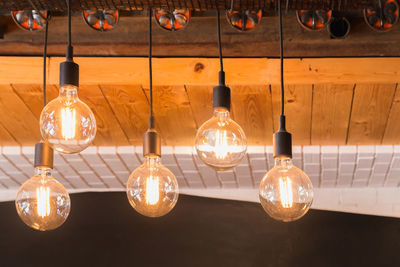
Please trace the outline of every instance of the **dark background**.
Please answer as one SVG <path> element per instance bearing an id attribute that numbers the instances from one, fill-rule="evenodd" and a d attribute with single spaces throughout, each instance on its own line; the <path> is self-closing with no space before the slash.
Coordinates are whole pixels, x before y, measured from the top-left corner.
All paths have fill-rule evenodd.
<path id="1" fill-rule="evenodd" d="M 13 202 L 0 203 L 0 267 L 19 266 L 51 267 L 70 266 L 172 266 L 176 267 L 207 266 L 292 266 L 322 267 L 331 266 L 400 266 L 400 219 L 311 210 L 307 215 L 297 222 L 289 223 L 275 222 L 266 215 L 259 204 L 243 202 L 194 197 L 181 195 L 177 205 L 171 213 L 161 218 L 153 219 L 144 217 L 136 213 L 130 206 L 124 193 L 85 193 L 71 195 L 72 203 L 71 213 L 65 224 L 58 229 L 48 232 L 40 232 L 30 229 L 19 219 Z"/>

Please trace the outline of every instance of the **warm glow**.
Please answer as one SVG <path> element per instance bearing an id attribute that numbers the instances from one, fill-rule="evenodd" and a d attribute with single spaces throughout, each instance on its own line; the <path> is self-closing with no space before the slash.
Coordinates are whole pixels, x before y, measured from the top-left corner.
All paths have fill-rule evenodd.
<path id="1" fill-rule="evenodd" d="M 153 205 L 157 204 L 159 200 L 159 180 L 158 176 L 154 177 L 151 175 L 147 178 L 146 183 L 146 193 L 145 191 L 146 204 Z"/>
<path id="2" fill-rule="evenodd" d="M 284 177 L 286 178 L 279 178 L 280 195 L 281 203 L 283 208 L 291 208 L 293 205 L 293 200 L 292 183 L 289 177 Z"/>
<path id="3" fill-rule="evenodd" d="M 76 112 L 74 108 L 66 107 L 61 110 L 62 130 L 62 137 L 65 139 L 73 139 L 75 136 L 76 118 Z"/>
<path id="4" fill-rule="evenodd" d="M 224 129 L 223 131 L 217 130 L 216 133 L 215 150 L 214 150 L 216 158 L 219 159 L 225 159 L 228 153 L 227 151 L 230 151 L 227 140 L 227 133 Z"/>
<path id="5" fill-rule="evenodd" d="M 50 215 L 50 189 L 49 187 L 45 187 L 41 186 L 36 189 L 37 206 L 37 210 L 38 214 L 41 218 L 43 218 Z"/>

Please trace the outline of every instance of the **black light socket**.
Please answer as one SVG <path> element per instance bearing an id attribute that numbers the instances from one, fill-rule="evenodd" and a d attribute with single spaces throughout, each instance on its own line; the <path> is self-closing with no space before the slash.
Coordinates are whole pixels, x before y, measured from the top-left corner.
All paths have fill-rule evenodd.
<path id="1" fill-rule="evenodd" d="M 225 108 L 229 111 L 230 111 L 231 97 L 231 92 L 230 88 L 225 85 L 225 74 L 222 70 L 219 73 L 219 85 L 213 88 L 213 108 Z"/>
<path id="2" fill-rule="evenodd" d="M 34 167 L 46 167 L 52 169 L 53 169 L 53 162 L 54 152 L 50 145 L 46 142 L 42 142 L 35 144 L 35 146 Z"/>
<path id="3" fill-rule="evenodd" d="M 60 65 L 60 74 L 59 85 L 60 87 L 68 85 L 79 87 L 79 65 L 74 62 L 73 59 L 73 50 L 72 46 L 67 46 L 66 59 L 66 61 L 62 62 Z"/>
<path id="4" fill-rule="evenodd" d="M 292 158 L 292 137 L 290 133 L 286 131 L 285 122 L 285 116 L 281 115 L 280 118 L 280 128 L 278 132 L 274 133 L 273 138 L 273 156 L 274 158 L 285 157 Z"/>
<path id="5" fill-rule="evenodd" d="M 161 138 L 157 131 L 154 129 L 149 129 L 144 133 L 143 138 L 143 156 L 156 156 L 161 157 Z"/>

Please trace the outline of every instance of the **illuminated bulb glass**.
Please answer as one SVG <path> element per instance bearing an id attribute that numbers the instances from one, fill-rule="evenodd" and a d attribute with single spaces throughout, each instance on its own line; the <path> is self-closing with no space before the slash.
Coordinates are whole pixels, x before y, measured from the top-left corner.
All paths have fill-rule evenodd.
<path id="1" fill-rule="evenodd" d="M 294 166 L 290 158 L 275 158 L 275 165 L 263 178 L 260 184 L 259 193 L 260 202 L 265 211 L 274 219 L 286 222 L 293 221 L 298 219 L 305 215 L 311 206 L 313 199 L 313 187 L 311 182 L 307 175 L 301 170 Z"/>
<path id="2" fill-rule="evenodd" d="M 175 177 L 172 172 L 162 165 L 160 157 L 152 156 L 146 158 L 143 164 L 133 171 L 128 180 L 127 185 L 127 196 L 130 203 L 135 210 L 144 216 L 153 217 L 160 217 L 170 212 L 174 207 L 177 201 L 179 193 L 178 184 Z"/>
<path id="3" fill-rule="evenodd" d="M 60 90 L 59 96 L 47 104 L 43 110 L 40 117 L 41 133 L 43 138 L 49 142 L 55 150 L 67 154 L 80 152 L 89 146 L 95 137 L 96 133 L 96 121 L 93 113 L 89 107 L 79 99 L 77 89 L 75 86 L 63 86 Z"/>
<path id="4" fill-rule="evenodd" d="M 64 186 L 51 176 L 51 169 L 38 167 L 39 168 L 35 168 L 35 175 L 24 183 L 19 190 L 15 202 L 17 211 L 19 216 L 25 224 L 37 230 L 43 231 L 55 229 L 63 224 L 66 220 L 69 214 L 71 205 L 69 195 Z"/>
<path id="5" fill-rule="evenodd" d="M 232 168 L 238 165 L 242 161 L 247 149 L 247 144 L 244 132 L 238 124 L 230 118 L 230 114 L 227 109 L 219 108 L 214 110 L 214 114 L 212 118 L 204 123 L 199 129 L 196 136 L 195 146 L 198 155 L 203 162 L 207 165 L 218 170 L 224 170 Z"/>

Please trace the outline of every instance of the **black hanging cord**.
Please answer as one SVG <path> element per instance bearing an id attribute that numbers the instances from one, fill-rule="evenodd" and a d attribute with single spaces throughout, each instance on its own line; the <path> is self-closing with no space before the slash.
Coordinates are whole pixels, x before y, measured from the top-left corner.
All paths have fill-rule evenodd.
<path id="1" fill-rule="evenodd" d="M 225 75 L 223 67 L 222 47 L 221 42 L 221 35 L 220 16 L 220 12 L 217 8 L 217 27 L 218 43 L 219 57 L 220 65 L 219 80 L 219 84 L 221 85 L 225 85 Z"/>
<path id="2" fill-rule="evenodd" d="M 44 38 L 43 57 L 43 107 L 45 107 L 47 102 L 46 99 L 46 85 L 47 67 L 47 50 L 48 32 L 48 20 L 45 20 L 45 29 Z"/>
<path id="3" fill-rule="evenodd" d="M 149 127 L 150 129 L 154 128 L 153 108 L 153 99 L 152 72 L 152 11 L 150 8 L 149 13 L 149 79 L 150 99 L 150 104 Z"/>
<path id="4" fill-rule="evenodd" d="M 280 70 L 281 90 L 281 116 L 284 116 L 284 73 L 283 69 L 284 71 L 283 46 L 283 40 L 282 21 L 282 15 L 281 0 L 277 0 L 278 2 L 279 22 L 279 26 L 280 46 Z"/>
<path id="5" fill-rule="evenodd" d="M 29 2 L 38 15 L 45 21 L 44 43 L 43 50 L 43 90 L 43 107 L 45 107 L 47 102 L 46 99 L 46 86 L 47 66 L 47 50 L 48 30 L 48 25 L 49 11 L 47 11 L 46 16 L 44 16 L 32 0 L 29 0 Z"/>
<path id="6" fill-rule="evenodd" d="M 72 61 L 73 59 L 73 51 L 71 37 L 71 0 L 67 0 L 66 3 L 67 3 L 67 7 L 68 25 L 68 41 L 66 57 L 68 61 L 69 60 Z"/>

